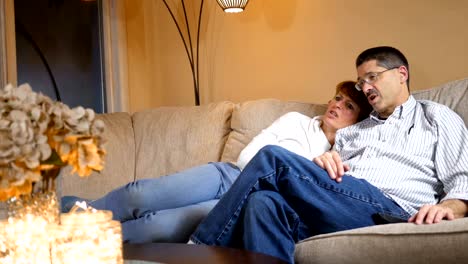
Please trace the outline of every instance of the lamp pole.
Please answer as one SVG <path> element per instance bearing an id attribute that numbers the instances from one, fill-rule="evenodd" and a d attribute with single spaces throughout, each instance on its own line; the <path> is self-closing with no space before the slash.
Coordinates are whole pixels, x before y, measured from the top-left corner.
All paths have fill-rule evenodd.
<path id="1" fill-rule="evenodd" d="M 194 87 L 195 105 L 200 105 L 199 84 L 199 46 L 200 32 L 200 28 L 202 17 L 202 13 L 204 4 L 204 0 L 201 0 L 199 11 L 197 32 L 195 45 L 196 53 L 194 59 L 194 48 L 192 42 L 191 34 L 186 10 L 184 0 L 181 0 L 182 7 L 187 30 L 188 42 L 186 39 L 177 20 L 174 15 L 166 0 L 162 0 L 171 16 L 172 19 L 176 26 L 185 49 L 189 62 L 191 69 Z"/>

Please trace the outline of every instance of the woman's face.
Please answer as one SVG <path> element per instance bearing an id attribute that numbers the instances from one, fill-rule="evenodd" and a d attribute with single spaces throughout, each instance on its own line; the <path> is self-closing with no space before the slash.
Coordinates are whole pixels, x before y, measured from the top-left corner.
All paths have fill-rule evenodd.
<path id="1" fill-rule="evenodd" d="M 353 100 L 342 92 L 338 92 L 333 99 L 329 101 L 326 113 L 323 116 L 323 123 L 330 128 L 337 130 L 339 129 L 356 123 L 358 119 L 360 108 Z"/>

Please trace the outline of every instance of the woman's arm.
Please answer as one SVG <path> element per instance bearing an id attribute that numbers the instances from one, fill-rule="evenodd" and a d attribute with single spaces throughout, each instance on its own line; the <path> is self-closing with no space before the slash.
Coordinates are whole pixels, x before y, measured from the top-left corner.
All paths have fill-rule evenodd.
<path id="1" fill-rule="evenodd" d="M 291 135 L 295 130 L 300 129 L 299 124 L 305 120 L 305 119 L 310 120 L 311 118 L 297 112 L 290 112 L 283 115 L 272 123 L 270 126 L 264 129 L 256 136 L 252 140 L 241 152 L 238 158 L 237 162 L 237 166 L 242 170 L 247 164 L 256 154 L 261 148 L 267 145 L 279 145 L 279 141 L 287 135 Z"/>

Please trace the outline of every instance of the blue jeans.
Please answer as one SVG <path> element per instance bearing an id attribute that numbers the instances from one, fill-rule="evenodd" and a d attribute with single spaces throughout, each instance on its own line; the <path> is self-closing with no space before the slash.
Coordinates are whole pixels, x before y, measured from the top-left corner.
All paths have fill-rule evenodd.
<path id="1" fill-rule="evenodd" d="M 121 222 L 124 242 L 136 243 L 153 242 L 187 242 L 190 235 L 201 221 L 215 205 L 219 199 L 229 188 L 240 173 L 237 167 L 229 163 L 217 162 L 196 167 L 174 174 L 158 178 L 138 180 L 127 184 L 110 192 L 101 198 L 89 202 L 90 206 L 100 210 L 109 210 L 113 212 L 113 218 Z M 84 200 L 78 197 L 65 196 L 62 201 L 69 201 L 62 206 L 62 211 L 68 211 L 76 200 Z"/>
<path id="2" fill-rule="evenodd" d="M 192 241 L 199 244 L 239 247 L 278 257 L 293 264 L 295 243 L 310 236 L 326 233 L 374 225 L 374 218 L 376 214 L 382 213 L 405 219 L 409 219 L 410 215 L 384 194 L 365 180 L 345 175 L 340 183 L 330 179 L 328 173 L 313 162 L 277 146 L 266 146 L 258 152 L 245 168 L 230 189 L 202 222 L 191 237 Z"/>

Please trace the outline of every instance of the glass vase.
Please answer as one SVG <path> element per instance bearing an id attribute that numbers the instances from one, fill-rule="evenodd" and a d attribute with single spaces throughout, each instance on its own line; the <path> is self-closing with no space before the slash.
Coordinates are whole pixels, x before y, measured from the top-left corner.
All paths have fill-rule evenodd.
<path id="1" fill-rule="evenodd" d="M 53 224 L 59 224 L 59 202 L 56 195 L 55 191 L 40 191 L 40 192 L 29 194 L 31 195 L 23 195 L 18 198 L 16 197 L 10 198 L 7 202 L 7 208 L 8 218 L 15 219 L 25 219 L 31 216 L 35 217 L 42 218 L 48 223 Z"/>
<path id="2" fill-rule="evenodd" d="M 59 203 L 55 190 L 55 180 L 60 169 L 54 169 L 43 173 L 43 179 L 33 185 L 32 193 L 20 195 L 19 197 L 13 197 L 7 200 L 6 206 L 8 219 L 0 221 L 0 263 L 31 264 L 51 264 L 51 244 L 54 239 L 54 235 L 50 230 L 54 230 L 59 223 Z"/>
<path id="3" fill-rule="evenodd" d="M 10 198 L 7 202 L 7 210 L 8 218 L 17 219 L 26 219 L 26 217 L 36 217 L 43 218 L 47 223 L 54 224 L 59 224 L 60 207 L 56 192 L 56 180 L 60 172 L 60 167 L 55 166 L 49 169 L 41 171 L 41 181 L 37 182 L 33 185 L 32 192 L 28 194 Z"/>

